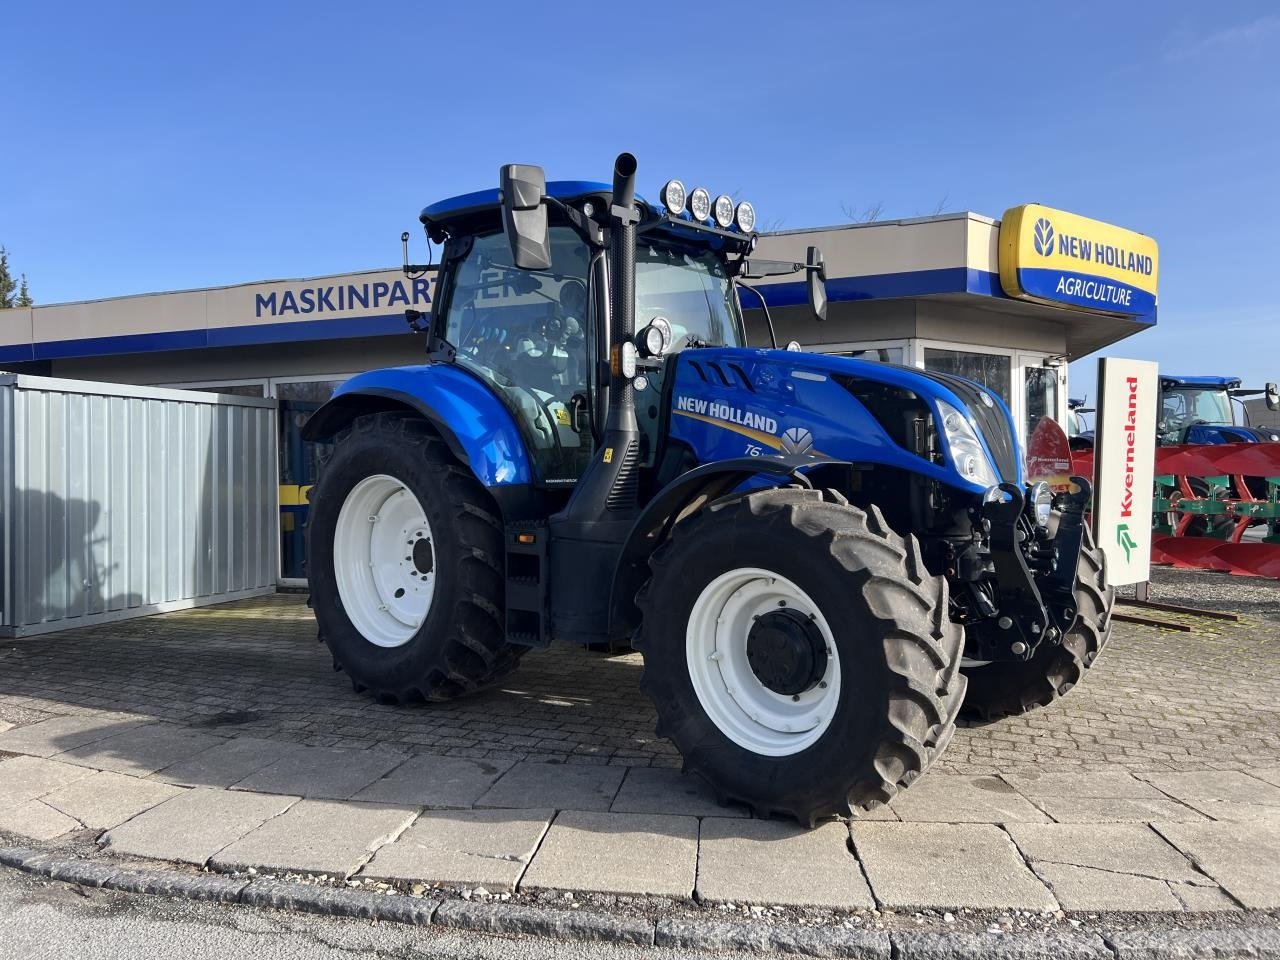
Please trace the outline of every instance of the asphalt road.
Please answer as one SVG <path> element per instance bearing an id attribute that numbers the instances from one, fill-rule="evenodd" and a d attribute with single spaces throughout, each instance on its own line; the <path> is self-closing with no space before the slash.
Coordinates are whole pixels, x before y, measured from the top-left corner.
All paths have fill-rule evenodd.
<path id="1" fill-rule="evenodd" d="M 673 960 L 714 957 L 723 955 L 649 948 L 631 948 L 462 933 L 277 912 L 128 895 L 33 879 L 0 867 L 0 958 L 100 960 L 135 957 L 150 960 L 197 960 L 240 956 L 263 960 L 350 958 L 353 953 L 390 958 L 428 958 L 443 960 Z"/>

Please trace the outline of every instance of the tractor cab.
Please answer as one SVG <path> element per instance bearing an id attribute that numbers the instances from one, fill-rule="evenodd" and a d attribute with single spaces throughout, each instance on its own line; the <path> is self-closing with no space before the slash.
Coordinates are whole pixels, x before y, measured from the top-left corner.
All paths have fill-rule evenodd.
<path id="1" fill-rule="evenodd" d="M 1157 440 L 1160 444 L 1252 442 L 1267 442 L 1279 439 L 1274 430 L 1254 428 L 1248 424 L 1246 415 L 1237 423 L 1234 404 L 1250 396 L 1265 395 L 1268 409 L 1280 409 L 1280 396 L 1275 383 L 1269 383 L 1264 390 L 1243 390 L 1239 378 L 1216 376 L 1182 376 L 1160 375 L 1160 407 L 1157 420 Z"/>
<path id="2" fill-rule="evenodd" d="M 521 247 L 519 211 L 505 207 L 503 190 L 480 191 L 427 206 L 419 216 L 432 242 L 443 243 L 436 309 L 430 328 L 431 357 L 453 361 L 491 387 L 509 409 L 528 447 L 534 484 L 544 490 L 567 489 L 579 481 L 605 433 L 612 364 L 622 361 L 622 342 L 610 327 L 610 184 L 586 181 L 553 181 L 537 187 L 542 198 L 536 239 Z M 637 403 L 641 463 L 652 467 L 663 446 L 661 404 L 669 364 L 661 361 L 691 347 L 743 347 L 746 341 L 736 279 L 751 268 L 747 257 L 755 244 L 753 207 L 721 195 L 713 201 L 704 187 L 688 191 L 674 179 L 663 187 L 661 205 L 636 198 L 635 248 L 627 257 L 634 287 L 634 323 L 642 332 L 627 348 L 629 360 L 644 369 L 630 382 L 641 402 Z M 784 264 L 786 271 L 805 269 L 803 264 Z M 508 186 L 512 199 L 522 183 Z M 537 255 L 521 262 L 531 248 Z"/>

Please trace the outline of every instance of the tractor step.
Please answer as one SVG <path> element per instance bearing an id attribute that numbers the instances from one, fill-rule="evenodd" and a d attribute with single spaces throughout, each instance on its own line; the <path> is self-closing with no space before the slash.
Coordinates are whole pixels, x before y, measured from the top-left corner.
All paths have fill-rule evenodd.
<path id="1" fill-rule="evenodd" d="M 546 647 L 550 642 L 547 608 L 548 556 L 549 535 L 547 525 L 541 522 L 520 521 L 505 524 L 505 625 L 507 642 L 520 646 Z"/>

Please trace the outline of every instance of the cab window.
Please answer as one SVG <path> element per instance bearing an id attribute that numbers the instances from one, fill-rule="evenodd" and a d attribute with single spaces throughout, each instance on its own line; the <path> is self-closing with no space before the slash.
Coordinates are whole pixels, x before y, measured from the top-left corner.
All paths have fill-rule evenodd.
<path id="1" fill-rule="evenodd" d="M 641 243 L 637 247 L 635 291 L 636 301 L 636 327 L 642 328 L 655 317 L 663 316 L 670 322 L 673 334 L 673 351 L 695 342 L 712 346 L 742 346 L 741 321 L 738 304 L 723 262 L 710 251 L 692 252 L 662 245 Z"/>
<path id="2" fill-rule="evenodd" d="M 513 265 L 504 233 L 476 237 L 462 261 L 455 266 L 448 298 L 445 337 L 457 348 L 457 361 L 489 383 L 511 408 L 525 436 L 539 479 L 546 483 L 567 483 L 576 480 L 590 460 L 592 445 L 585 409 L 590 369 L 588 358 L 590 340 L 588 280 L 590 252 L 585 242 L 568 227 L 551 227 L 552 267 L 546 271 L 517 270 Z"/>

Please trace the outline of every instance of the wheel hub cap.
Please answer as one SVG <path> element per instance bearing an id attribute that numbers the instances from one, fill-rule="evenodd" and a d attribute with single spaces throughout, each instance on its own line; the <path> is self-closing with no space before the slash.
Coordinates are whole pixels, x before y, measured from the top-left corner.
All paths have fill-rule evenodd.
<path id="1" fill-rule="evenodd" d="M 813 599 L 793 581 L 763 568 L 746 567 L 728 570 L 707 583 L 693 604 L 686 629 L 686 650 L 690 681 L 707 716 L 727 739 L 759 755 L 789 756 L 816 744 L 832 722 L 839 701 L 841 686 L 840 657 L 829 622 Z"/>
<path id="2" fill-rule="evenodd" d="M 755 620 L 748 635 L 746 649 L 748 661 L 755 676 L 767 689 L 785 696 L 797 695 L 811 689 L 820 682 L 827 669 L 826 642 L 810 617 L 792 608 L 783 608 L 765 614 Z"/>
<path id="3" fill-rule="evenodd" d="M 431 608 L 436 580 L 434 546 L 431 528 L 421 503 L 402 481 L 383 473 L 364 478 L 351 489 L 340 511 L 334 538 L 334 565 L 339 595 L 348 618 L 365 639 L 376 646 L 391 648 L 407 644 L 417 633 Z"/>

